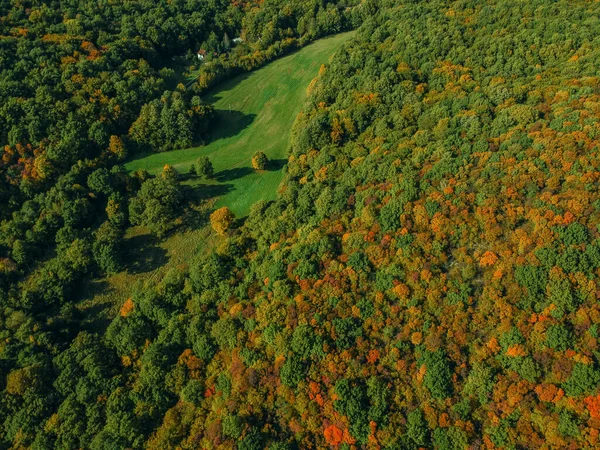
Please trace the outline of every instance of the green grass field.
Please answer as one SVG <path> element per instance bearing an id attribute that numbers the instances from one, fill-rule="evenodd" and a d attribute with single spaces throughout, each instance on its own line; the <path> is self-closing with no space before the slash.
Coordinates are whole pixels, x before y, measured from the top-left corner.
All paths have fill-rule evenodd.
<path id="1" fill-rule="evenodd" d="M 191 164 L 201 155 L 208 155 L 215 169 L 215 179 L 203 183 L 194 178 L 185 182 L 196 187 L 201 198 L 217 197 L 216 206 L 228 206 L 239 217 L 246 215 L 255 201 L 274 199 L 283 174 L 282 169 L 286 161 L 291 129 L 296 116 L 300 111 L 306 95 L 306 89 L 313 78 L 317 76 L 319 67 L 351 36 L 351 32 L 322 39 L 250 73 L 241 75 L 220 85 L 205 96 L 204 100 L 214 105 L 216 112 L 215 130 L 208 145 L 199 147 L 146 155 L 130 162 L 125 166 L 130 170 L 145 169 L 152 173 L 160 172 L 166 163 L 183 173 L 187 173 Z M 251 169 L 251 157 L 257 151 L 263 151 L 272 162 L 269 170 L 258 172 Z"/>

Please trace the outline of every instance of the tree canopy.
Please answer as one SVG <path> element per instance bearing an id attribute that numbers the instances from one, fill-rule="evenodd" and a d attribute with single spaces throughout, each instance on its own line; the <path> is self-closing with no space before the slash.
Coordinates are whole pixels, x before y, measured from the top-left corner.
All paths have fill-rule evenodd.
<path id="1" fill-rule="evenodd" d="M 581 0 L 512 2 L 501 0 L 446 2 L 266 0 L 262 2 L 85 2 L 0 2 L 0 139 L 4 148 L 0 154 L 0 334 L 0 446 L 10 448 L 404 449 L 597 448 L 600 444 L 600 306 L 597 287 L 600 274 L 599 124 L 600 120 L 600 4 Z M 201 142 L 212 110 L 200 100 L 203 90 L 229 75 L 255 67 L 319 36 L 355 26 L 359 31 L 319 70 L 292 131 L 287 167 L 275 201 L 255 205 L 248 217 L 236 219 L 228 208 L 211 205 L 212 214 L 197 219 L 182 175 L 169 165 L 160 174 L 126 173 L 119 164 L 131 151 L 160 151 Z M 128 263 L 120 248 L 132 226 L 145 228 L 162 239 L 190 217 L 212 224 L 195 256 L 132 287 L 104 323 L 82 322 L 78 292 L 90 273 L 115 276 Z M 199 46 L 209 53 L 191 89 L 177 87 L 173 56 L 191 63 Z"/>

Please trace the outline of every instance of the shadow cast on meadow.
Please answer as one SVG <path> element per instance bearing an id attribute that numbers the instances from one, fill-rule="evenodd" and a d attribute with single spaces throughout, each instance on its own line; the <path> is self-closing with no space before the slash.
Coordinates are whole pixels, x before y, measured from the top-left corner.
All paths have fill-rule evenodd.
<path id="1" fill-rule="evenodd" d="M 239 111 L 219 109 L 215 110 L 215 119 L 211 126 L 212 130 L 213 130 L 209 137 L 208 142 L 213 142 L 220 139 L 225 139 L 233 137 L 237 135 L 250 126 L 256 117 L 256 114 L 245 114 Z"/>

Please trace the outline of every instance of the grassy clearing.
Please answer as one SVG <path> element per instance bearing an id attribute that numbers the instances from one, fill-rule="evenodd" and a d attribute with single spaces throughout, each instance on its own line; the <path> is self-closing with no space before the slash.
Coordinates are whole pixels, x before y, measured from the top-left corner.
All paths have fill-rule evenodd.
<path id="1" fill-rule="evenodd" d="M 211 208 L 228 205 L 239 218 L 246 215 L 255 201 L 275 199 L 277 186 L 281 182 L 292 125 L 303 104 L 309 83 L 318 73 L 319 68 L 352 33 L 345 33 L 318 41 L 296 52 L 251 73 L 242 75 L 222 84 L 207 96 L 206 100 L 215 105 L 218 122 L 210 144 L 200 147 L 147 155 L 130 162 L 125 166 L 130 170 L 145 169 L 152 173 L 159 173 L 166 164 L 170 164 L 183 173 L 187 173 L 191 164 L 201 155 L 208 155 L 215 169 L 215 179 L 206 182 L 190 176 L 184 182 L 196 195 L 200 205 L 191 207 L 185 214 L 206 217 Z M 160 278 L 171 268 L 184 267 L 214 246 L 218 239 L 204 220 L 186 220 L 187 226 L 162 241 L 152 238 L 143 227 L 131 227 L 126 234 L 127 269 L 108 278 L 87 280 L 81 290 L 83 296 L 77 307 L 81 314 L 82 327 L 94 331 L 99 331 L 105 328 L 137 284 Z M 250 168 L 251 157 L 258 150 L 264 151 L 272 162 L 269 170 L 257 172 Z"/>
<path id="2" fill-rule="evenodd" d="M 127 230 L 125 251 L 127 255 L 126 270 L 102 279 L 86 279 L 81 287 L 82 299 L 76 306 L 80 313 L 81 328 L 96 332 L 104 330 L 111 320 L 118 312 L 122 304 L 131 294 L 137 283 L 143 284 L 153 280 L 159 280 L 171 269 L 176 268 L 180 269 L 188 267 L 189 263 L 203 254 L 215 245 L 215 236 L 211 231 L 210 227 L 206 226 L 195 229 L 187 228 L 161 241 L 148 234 L 146 229 L 142 227 L 133 227 Z"/>
<path id="3" fill-rule="evenodd" d="M 191 177 L 186 183 L 197 188 L 201 197 L 217 197 L 216 206 L 229 206 L 238 217 L 246 215 L 252 204 L 259 200 L 269 200 L 275 197 L 276 189 L 282 178 L 287 155 L 291 127 L 304 102 L 307 87 L 312 79 L 318 74 L 318 70 L 352 33 L 345 33 L 320 40 L 294 53 L 269 64 L 253 72 L 239 76 L 222 84 L 205 97 L 206 101 L 214 104 L 217 115 L 215 130 L 208 145 L 200 147 L 146 155 L 130 162 L 125 166 L 130 170 L 145 169 L 152 173 L 160 172 L 165 164 L 170 164 L 184 174 L 200 155 L 207 155 L 213 164 L 216 176 L 209 182 L 203 182 Z M 272 162 L 269 170 L 258 172 L 251 169 L 250 160 L 255 151 L 263 151 Z"/>

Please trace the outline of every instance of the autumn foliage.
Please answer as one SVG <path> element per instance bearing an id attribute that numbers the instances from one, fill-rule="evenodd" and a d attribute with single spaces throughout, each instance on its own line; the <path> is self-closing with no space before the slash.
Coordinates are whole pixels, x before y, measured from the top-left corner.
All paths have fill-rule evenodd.
<path id="1" fill-rule="evenodd" d="M 592 449 L 600 447 L 600 195 L 600 80 L 599 75 L 600 3 L 531 1 L 397 2 L 357 2 L 349 17 L 345 3 L 330 2 L 301 27 L 323 24 L 340 30 L 350 18 L 361 28 L 320 70 L 293 128 L 286 171 L 274 201 L 255 204 L 248 216 L 238 221 L 227 207 L 215 210 L 209 219 L 216 234 L 193 258 L 145 273 L 143 264 L 126 266 L 141 277 L 119 311 L 120 297 L 108 320 L 90 313 L 75 284 L 115 249 L 107 245 L 132 223 L 171 233 L 185 211 L 181 176 L 169 167 L 159 176 L 78 165 L 55 189 L 24 203 L 18 214 L 6 214 L 0 229 L 0 273 L 4 299 L 2 350 L 5 380 L 0 445 L 9 448 L 154 448 L 268 450 L 299 449 Z M 68 155 L 64 147 L 16 143 L 25 131 L 14 129 L 2 155 L 3 198 L 21 199 L 14 192 L 39 189 L 61 165 L 44 159 L 45 153 Z M 106 120 L 120 120 L 107 92 L 97 92 L 83 74 L 66 68 L 79 64 L 93 68 L 110 49 L 81 39 L 78 23 L 69 22 L 69 39 L 53 33 L 44 42 L 77 40 L 62 60 L 70 88 L 85 93 L 79 101 L 99 108 Z M 247 19 L 244 31 L 253 65 L 266 55 L 260 39 L 292 39 L 290 32 Z M 117 159 L 117 142 L 96 125 L 97 138 L 106 157 Z M 279 23 L 291 23 L 296 2 L 270 3 Z M 38 265 L 32 256 L 42 243 L 55 241 L 57 257 Z M 46 12 L 33 7 L 26 21 L 34 28 Z M 155 121 L 159 103 L 146 110 L 139 126 Z M 88 231 L 108 207 L 110 218 L 92 234 Z M 220 72 L 201 72 L 202 84 L 210 85 Z M 131 61 L 127 77 L 136 78 L 144 68 Z M 215 34 L 210 40 L 217 46 L 228 41 Z M 21 99 L 2 107 L 14 112 Z M 16 283 L 32 266 L 34 275 Z"/>
<path id="2" fill-rule="evenodd" d="M 211 225 L 214 231 L 221 235 L 225 235 L 228 230 L 229 230 L 235 219 L 235 216 L 228 207 L 223 207 L 216 210 L 211 214 L 210 219 Z"/>

